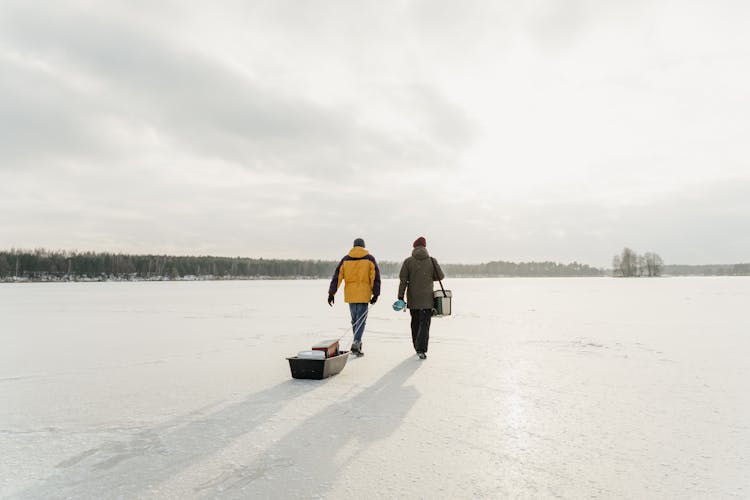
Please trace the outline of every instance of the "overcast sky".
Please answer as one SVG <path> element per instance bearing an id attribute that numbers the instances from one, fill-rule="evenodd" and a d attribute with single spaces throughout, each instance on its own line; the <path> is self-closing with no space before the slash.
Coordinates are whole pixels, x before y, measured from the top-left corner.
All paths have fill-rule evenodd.
<path id="1" fill-rule="evenodd" d="M 750 4 L 744 1 L 637 0 L 397 1 L 62 1 L 38 2 L 0 0 L 0 248 L 35 248 L 262 257 L 339 259 L 360 236 L 379 260 L 401 260 L 410 253 L 412 240 L 423 234 L 433 255 L 443 262 L 465 262 L 549 260 L 606 266 L 623 247 L 659 253 L 667 264 L 750 262 Z"/>

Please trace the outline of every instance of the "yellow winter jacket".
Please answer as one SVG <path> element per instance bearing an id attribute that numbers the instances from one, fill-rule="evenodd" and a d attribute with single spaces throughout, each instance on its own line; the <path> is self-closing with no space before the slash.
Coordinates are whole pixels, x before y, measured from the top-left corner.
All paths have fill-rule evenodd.
<path id="1" fill-rule="evenodd" d="M 329 287 L 329 294 L 335 294 L 343 280 L 345 282 L 344 293 L 345 303 L 369 303 L 372 296 L 379 296 L 381 282 L 379 269 L 375 258 L 364 248 L 356 246 L 340 261 L 335 271 Z"/>

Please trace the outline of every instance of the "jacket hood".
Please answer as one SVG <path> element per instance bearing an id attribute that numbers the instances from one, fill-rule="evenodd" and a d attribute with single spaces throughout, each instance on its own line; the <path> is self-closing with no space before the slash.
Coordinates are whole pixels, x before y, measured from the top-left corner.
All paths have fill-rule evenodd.
<path id="1" fill-rule="evenodd" d="M 429 258 L 429 254 L 426 249 L 426 247 L 420 246 L 414 248 L 412 252 L 412 256 L 417 259 L 422 260 Z"/>
<path id="2" fill-rule="evenodd" d="M 369 251 L 362 247 L 356 246 L 357 247 L 353 247 L 349 252 L 348 255 L 353 258 L 361 258 L 369 254 Z"/>

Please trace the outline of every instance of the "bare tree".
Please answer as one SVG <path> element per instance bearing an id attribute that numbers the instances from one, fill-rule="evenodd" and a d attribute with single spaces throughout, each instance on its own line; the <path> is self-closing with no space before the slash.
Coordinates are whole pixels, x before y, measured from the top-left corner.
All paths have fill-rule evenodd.
<path id="1" fill-rule="evenodd" d="M 641 277 L 646 270 L 647 266 L 647 265 L 645 257 L 640 255 L 636 254 L 636 262 L 637 276 Z"/>
<path id="2" fill-rule="evenodd" d="M 622 271 L 622 260 L 620 254 L 613 256 L 612 263 L 613 275 L 616 275 L 623 276 Z"/>
<path id="3" fill-rule="evenodd" d="M 647 252 L 644 256 L 645 261 L 648 274 L 651 277 L 656 276 L 660 276 L 662 271 L 663 266 L 663 262 L 660 256 L 653 252 Z"/>
<path id="4" fill-rule="evenodd" d="M 620 255 L 616 255 L 613 259 L 613 269 L 616 274 L 619 270 L 620 275 L 624 277 L 643 276 L 644 274 L 650 277 L 656 276 L 660 276 L 664 265 L 660 256 L 653 252 L 648 252 L 644 255 L 640 255 L 629 248 L 625 247 Z"/>
<path id="5" fill-rule="evenodd" d="M 654 253 L 654 276 L 661 276 L 664 264 L 662 259 L 659 255 Z"/>
<path id="6" fill-rule="evenodd" d="M 621 263 L 620 267 L 621 271 L 623 277 L 631 277 L 636 275 L 638 266 L 637 255 L 631 248 L 625 247 L 621 254 Z"/>

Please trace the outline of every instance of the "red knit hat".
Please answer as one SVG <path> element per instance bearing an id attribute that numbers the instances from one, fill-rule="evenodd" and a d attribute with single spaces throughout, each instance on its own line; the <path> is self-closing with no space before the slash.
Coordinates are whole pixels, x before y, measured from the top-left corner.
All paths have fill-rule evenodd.
<path id="1" fill-rule="evenodd" d="M 426 239 L 423 237 L 419 237 L 414 241 L 413 246 L 415 248 L 419 246 L 427 247 L 426 246 Z"/>

